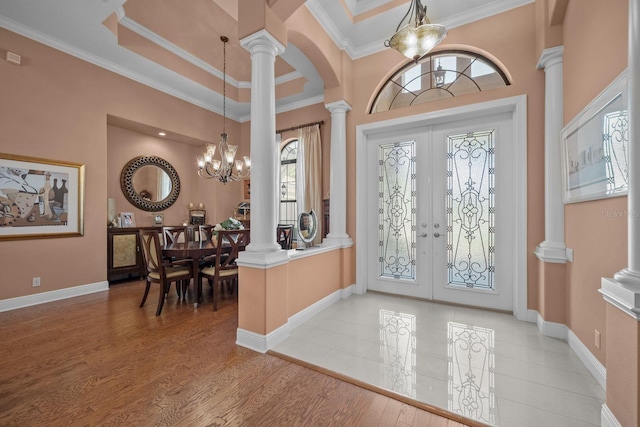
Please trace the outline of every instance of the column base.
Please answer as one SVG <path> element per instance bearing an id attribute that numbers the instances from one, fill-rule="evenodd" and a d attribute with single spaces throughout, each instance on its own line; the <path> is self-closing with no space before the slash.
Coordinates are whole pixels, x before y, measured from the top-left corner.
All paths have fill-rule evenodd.
<path id="1" fill-rule="evenodd" d="M 552 263 L 560 263 L 565 264 L 571 258 L 567 256 L 568 249 L 565 246 L 563 242 L 556 242 L 544 241 L 535 249 L 534 253 L 538 259 L 545 262 Z"/>
<path id="2" fill-rule="evenodd" d="M 601 287 L 599 291 L 603 296 L 606 301 L 637 320 L 640 320 L 640 280 L 636 281 L 636 277 L 640 279 L 637 275 L 629 276 L 625 276 L 625 269 L 620 272 L 615 274 L 615 278 L 601 278 Z"/>

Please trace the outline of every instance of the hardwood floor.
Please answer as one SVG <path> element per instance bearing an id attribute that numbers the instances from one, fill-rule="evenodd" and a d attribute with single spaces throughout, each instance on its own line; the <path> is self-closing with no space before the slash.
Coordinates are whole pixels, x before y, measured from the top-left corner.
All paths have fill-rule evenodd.
<path id="1" fill-rule="evenodd" d="M 178 301 L 173 287 L 160 317 L 155 316 L 157 287 L 153 287 L 145 308 L 138 308 L 145 282 L 135 281 L 113 285 L 109 291 L 7 312 L 0 313 L 0 426 L 74 426 L 78 425 L 125 426 L 425 426 L 455 427 L 464 425 L 306 367 L 271 355 L 260 354 L 235 345 L 237 322 L 237 302 L 233 297 L 221 298 L 217 312 L 212 311 L 210 296 L 199 309 L 193 309 L 192 303 Z"/>

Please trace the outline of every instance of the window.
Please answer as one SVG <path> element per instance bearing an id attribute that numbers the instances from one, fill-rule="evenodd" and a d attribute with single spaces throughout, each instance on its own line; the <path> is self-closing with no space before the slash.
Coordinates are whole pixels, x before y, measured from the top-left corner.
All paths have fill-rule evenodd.
<path id="1" fill-rule="evenodd" d="M 297 216 L 296 182 L 298 147 L 298 140 L 296 139 L 287 143 L 281 150 L 280 165 L 280 201 L 279 224 L 288 224 L 295 225 Z"/>
<path id="2" fill-rule="evenodd" d="M 369 113 L 385 111 L 491 89 L 511 85 L 505 74 L 495 63 L 488 59 L 475 53 L 464 51 L 441 51 L 426 56 L 419 60 L 418 64 L 412 62 L 399 69 L 384 85 L 377 95 Z"/>

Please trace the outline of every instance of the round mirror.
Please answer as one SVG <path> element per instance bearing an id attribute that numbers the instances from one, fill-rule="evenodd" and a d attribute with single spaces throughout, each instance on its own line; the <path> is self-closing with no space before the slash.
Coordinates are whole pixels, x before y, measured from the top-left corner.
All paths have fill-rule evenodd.
<path id="1" fill-rule="evenodd" d="M 165 210 L 177 200 L 180 190 L 180 181 L 177 172 L 169 162 L 157 156 L 140 156 L 131 160 L 123 169 L 121 175 L 121 188 L 127 200 L 140 209 L 153 212 Z"/>
<path id="2" fill-rule="evenodd" d="M 303 212 L 298 215 L 298 233 L 301 240 L 306 243 L 312 243 L 317 233 L 317 217 L 315 212 L 313 209 L 308 213 Z"/>

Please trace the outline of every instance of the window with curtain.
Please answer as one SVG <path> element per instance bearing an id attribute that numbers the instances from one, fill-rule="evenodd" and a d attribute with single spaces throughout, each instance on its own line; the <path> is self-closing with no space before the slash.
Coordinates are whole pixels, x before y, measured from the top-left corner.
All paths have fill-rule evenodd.
<path id="1" fill-rule="evenodd" d="M 298 140 L 294 139 L 287 143 L 281 150 L 280 163 L 280 201 L 279 224 L 290 224 L 295 226 L 297 216 L 296 181 L 298 150 Z"/>

